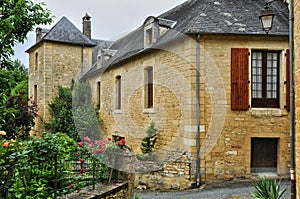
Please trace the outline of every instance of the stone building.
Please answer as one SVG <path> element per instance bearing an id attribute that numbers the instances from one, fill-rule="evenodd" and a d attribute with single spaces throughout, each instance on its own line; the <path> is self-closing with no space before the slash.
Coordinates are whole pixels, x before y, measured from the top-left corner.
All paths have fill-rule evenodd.
<path id="1" fill-rule="evenodd" d="M 289 63 L 288 18 L 288 6 L 282 1 L 277 1 L 272 4 L 275 16 L 273 28 L 267 36 L 262 30 L 258 17 L 265 4 L 264 0 L 255 1 L 223 0 L 190 0 L 158 16 L 149 16 L 140 27 L 114 42 L 108 42 L 90 39 L 78 30 L 65 18 L 60 21 L 33 46 L 28 51 L 30 55 L 30 75 L 29 92 L 37 101 L 40 113 L 45 120 L 48 116 L 45 107 L 55 92 L 55 86 L 60 85 L 68 86 L 71 79 L 79 77 L 90 84 L 94 102 L 105 125 L 105 132 L 108 137 L 125 137 L 128 146 L 136 153 L 141 153 L 140 149 L 141 141 L 152 120 L 158 130 L 158 138 L 154 152 L 161 166 L 153 175 L 137 175 L 137 183 L 152 189 L 155 183 L 165 188 L 186 188 L 193 183 L 205 182 L 220 179 L 245 178 L 264 172 L 269 172 L 285 176 L 289 170 L 289 73 L 286 67 Z M 85 16 L 83 22 L 89 21 L 89 17 Z"/>
<path id="2" fill-rule="evenodd" d="M 300 183 L 300 138 L 299 134 L 300 130 L 299 120 L 300 112 L 300 100 L 299 102 L 300 88 L 299 80 L 300 78 L 300 2 L 298 1 L 294 1 L 294 65 L 295 93 L 295 140 L 296 138 L 295 147 L 295 155 L 296 171 L 295 169 L 296 175 L 296 188 L 297 198 L 300 198 L 300 186 L 299 181 Z"/>

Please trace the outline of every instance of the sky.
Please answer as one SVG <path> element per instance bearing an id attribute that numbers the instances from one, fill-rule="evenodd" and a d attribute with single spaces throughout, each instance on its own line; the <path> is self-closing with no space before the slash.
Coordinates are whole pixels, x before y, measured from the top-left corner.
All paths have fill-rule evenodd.
<path id="1" fill-rule="evenodd" d="M 92 26 L 92 38 L 108 40 L 114 40 L 119 37 L 142 25 L 145 20 L 148 16 L 157 16 L 162 13 L 186 1 L 187 0 L 63 0 L 32 0 L 34 3 L 45 2 L 47 7 L 51 12 L 54 17 L 54 21 L 51 25 L 45 26 L 40 26 L 43 28 L 50 28 L 64 16 L 68 18 L 79 30 L 82 30 L 82 17 L 87 13 L 91 16 Z M 35 32 L 33 31 L 27 34 L 27 41 L 23 44 L 18 44 L 15 48 L 15 55 L 12 59 L 19 59 L 27 68 L 29 62 L 28 54 L 24 52 L 35 43 Z"/>

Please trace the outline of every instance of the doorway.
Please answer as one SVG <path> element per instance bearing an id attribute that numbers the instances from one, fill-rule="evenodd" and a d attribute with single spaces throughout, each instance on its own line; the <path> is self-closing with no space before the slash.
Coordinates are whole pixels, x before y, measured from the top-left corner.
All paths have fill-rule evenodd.
<path id="1" fill-rule="evenodd" d="M 276 174 L 277 170 L 277 165 L 278 157 L 277 153 L 278 143 L 279 138 L 251 138 L 251 173 L 275 172 Z"/>

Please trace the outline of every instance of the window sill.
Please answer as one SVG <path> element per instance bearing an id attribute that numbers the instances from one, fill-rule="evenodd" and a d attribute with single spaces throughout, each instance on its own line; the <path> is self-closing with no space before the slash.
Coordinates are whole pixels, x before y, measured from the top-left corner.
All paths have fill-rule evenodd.
<path id="1" fill-rule="evenodd" d="M 122 110 L 114 110 L 114 114 L 122 114 L 123 113 Z"/>
<path id="2" fill-rule="evenodd" d="M 278 117 L 287 115 L 287 112 L 286 111 L 279 108 L 251 108 L 250 111 L 251 115 L 254 116 L 273 116 Z"/>
<path id="3" fill-rule="evenodd" d="M 152 108 L 146 108 L 148 109 L 144 109 L 143 112 L 144 114 L 151 113 L 151 114 L 155 113 L 154 109 Z"/>

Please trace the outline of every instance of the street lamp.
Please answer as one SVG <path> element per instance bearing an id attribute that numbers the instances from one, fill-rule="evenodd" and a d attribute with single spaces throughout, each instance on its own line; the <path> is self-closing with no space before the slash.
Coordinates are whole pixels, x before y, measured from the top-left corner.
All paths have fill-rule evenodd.
<path id="1" fill-rule="evenodd" d="M 262 27 L 264 31 L 265 31 L 267 35 L 272 28 L 273 21 L 274 15 L 273 11 L 268 8 L 270 8 L 270 4 L 274 1 L 276 0 L 269 0 L 265 5 L 264 10 L 262 10 L 260 15 L 259 18 L 262 24 Z"/>

